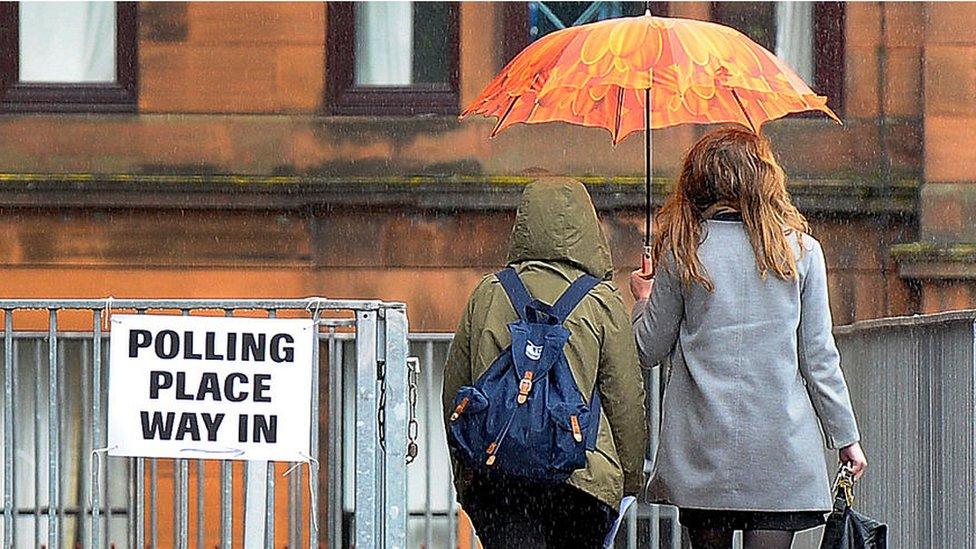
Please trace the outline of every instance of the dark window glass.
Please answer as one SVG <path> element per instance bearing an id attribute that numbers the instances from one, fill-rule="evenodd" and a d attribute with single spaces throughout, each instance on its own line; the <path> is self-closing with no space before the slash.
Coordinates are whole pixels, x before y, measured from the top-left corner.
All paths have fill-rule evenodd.
<path id="1" fill-rule="evenodd" d="M 413 7 L 413 23 L 414 27 L 413 48 L 413 83 L 435 83 L 444 84 L 449 83 L 451 74 L 450 56 L 452 47 L 448 30 L 451 23 L 450 6 L 442 2 L 414 2 Z"/>
<path id="2" fill-rule="evenodd" d="M 712 9 L 712 20 L 732 27 L 742 32 L 759 44 L 771 51 L 775 51 L 776 41 L 776 4 L 772 2 L 715 2 Z"/>

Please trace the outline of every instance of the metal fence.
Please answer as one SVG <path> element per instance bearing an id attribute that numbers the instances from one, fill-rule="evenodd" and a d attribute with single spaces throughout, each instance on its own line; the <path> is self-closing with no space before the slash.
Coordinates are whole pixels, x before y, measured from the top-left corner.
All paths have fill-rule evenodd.
<path id="1" fill-rule="evenodd" d="M 837 337 L 870 467 L 858 486 L 856 508 L 889 524 L 890 548 L 926 547 L 976 549 L 976 358 L 974 354 L 976 310 L 859 322 L 837 330 Z"/>
<path id="2" fill-rule="evenodd" d="M 285 480 L 279 475 L 294 464 L 273 464 L 258 479 L 263 489 L 248 495 L 248 471 L 244 463 L 99 457 L 91 452 L 105 445 L 108 340 L 102 326 L 108 312 L 105 301 L 65 302 L 0 301 L 4 322 L 2 353 L 3 418 L 2 535 L 5 547 L 240 547 L 248 525 L 247 506 L 261 511 L 265 547 L 346 547 L 475 548 L 479 543 L 454 496 L 440 404 L 442 366 L 451 340 L 451 334 L 409 334 L 409 348 L 401 344 L 407 329 L 403 306 L 373 302 L 300 301 L 115 301 L 111 308 L 146 313 L 311 316 L 320 323 L 315 372 L 317 429 L 313 429 L 312 449 L 325 455 L 319 473 L 308 479 L 309 468 L 298 468 Z M 975 547 L 976 420 L 975 311 L 873 321 L 837 328 L 837 340 L 872 467 L 859 486 L 858 508 L 891 524 L 892 547 Z M 616 547 L 677 549 L 683 546 L 674 508 L 640 504 L 627 516 Z M 407 354 L 418 357 L 421 367 L 416 389 L 420 453 L 409 469 L 404 464 L 409 412 Z M 647 461 L 654 455 L 662 387 L 655 371 L 647 371 L 650 440 Z M 820 529 L 800 535 L 794 549 L 816 548 Z M 382 407 L 386 419 L 381 431 L 378 413 Z M 318 414 L 319 398 L 326 413 Z"/>
<path id="3" fill-rule="evenodd" d="M 409 407 L 405 307 L 378 301 L 303 300 L 203 300 L 0 301 L 4 322 L 2 353 L 3 414 L 0 431 L 4 444 L 2 486 L 2 547 L 292 547 L 346 546 L 403 548 L 407 544 L 406 451 Z M 318 460 L 322 440 L 325 457 L 322 467 L 297 467 L 284 482 L 280 474 L 298 464 L 105 457 L 97 451 L 106 445 L 106 408 L 108 339 L 104 324 L 112 311 L 197 315 L 311 317 L 318 328 L 318 344 L 313 348 L 312 458 Z M 328 480 L 343 478 L 344 465 L 351 475 L 347 488 Z M 350 459 L 343 459 L 342 440 L 348 440 Z M 320 415 L 320 395 L 325 395 L 326 414 Z M 329 488 L 320 494 L 320 482 Z M 320 379 L 321 366 L 328 374 Z"/>

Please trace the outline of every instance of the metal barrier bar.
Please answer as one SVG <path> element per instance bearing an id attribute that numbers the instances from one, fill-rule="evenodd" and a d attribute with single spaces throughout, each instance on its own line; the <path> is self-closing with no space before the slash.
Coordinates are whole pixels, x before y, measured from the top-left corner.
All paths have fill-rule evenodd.
<path id="1" fill-rule="evenodd" d="M 433 341 L 424 341 L 423 366 L 426 391 L 425 396 L 425 434 L 424 438 L 425 490 L 424 535 L 424 547 L 432 547 L 432 474 L 433 464 L 431 446 L 432 437 L 430 435 L 432 418 L 437 416 L 440 409 L 439 405 L 435 408 L 433 404 L 434 387 L 433 380 Z"/>
<path id="2" fill-rule="evenodd" d="M 405 453 L 407 449 L 410 398 L 417 399 L 416 388 L 408 387 L 409 369 L 407 343 L 407 319 L 404 310 L 390 309 L 385 312 L 385 390 L 385 441 L 383 472 L 385 512 L 382 521 L 385 535 L 384 546 L 389 549 L 404 549 L 406 545 L 406 535 L 409 512 L 407 498 L 407 467 Z"/>
<path id="3" fill-rule="evenodd" d="M 188 545 L 188 524 L 189 502 L 188 498 L 189 484 L 189 465 L 187 459 L 177 459 L 174 463 L 174 518 L 175 548 L 180 549 L 186 549 Z M 185 308 L 181 312 L 182 316 L 189 316 L 190 310 Z"/>
<path id="4" fill-rule="evenodd" d="M 328 455 L 329 471 L 328 475 L 329 487 L 329 508 L 328 515 L 329 523 L 328 542 L 330 547 L 341 546 L 342 540 L 343 508 L 343 476 L 342 443 L 344 439 L 343 426 L 343 379 L 344 357 L 342 342 L 338 341 L 335 327 L 329 327 L 329 388 L 328 392 L 329 428 Z"/>
<path id="5" fill-rule="evenodd" d="M 372 311 L 361 311 L 357 313 L 356 342 L 357 365 L 356 372 L 356 396 L 355 419 L 356 423 L 355 446 L 355 512 L 354 527 L 357 546 L 376 547 L 380 541 L 377 532 L 378 526 L 375 522 L 379 506 L 378 497 L 379 485 L 376 478 L 376 470 L 378 462 L 377 447 L 378 440 L 376 419 L 377 401 L 375 388 L 377 381 L 377 314 Z"/>
<path id="6" fill-rule="evenodd" d="M 266 518 L 264 547 L 267 549 L 273 549 L 274 544 L 275 518 L 275 464 L 269 461 L 266 473 L 266 490 L 265 513 Z M 269 318 L 277 318 L 277 312 L 272 308 L 268 313 Z M 317 340 L 313 343 L 317 346 Z M 313 413 L 311 417 L 316 417 Z"/>
<path id="7" fill-rule="evenodd" d="M 142 458 L 134 458 L 135 479 L 133 483 L 135 488 L 134 507 L 134 516 L 130 517 L 130 522 L 134 523 L 135 546 L 140 548 L 145 546 L 145 460 Z"/>
<path id="8" fill-rule="evenodd" d="M 254 460 L 245 462 L 245 495 L 244 528 L 244 549 L 259 549 L 265 545 L 266 517 L 265 509 L 267 494 L 267 474 L 269 462 L 265 460 Z"/>
<path id="9" fill-rule="evenodd" d="M 319 543 L 318 516 L 315 516 L 319 508 L 319 424 L 320 402 L 320 312 L 317 307 L 312 314 L 314 337 L 312 353 L 312 393 L 310 406 L 312 421 L 310 437 L 311 461 L 309 468 L 310 499 L 309 504 L 309 547 L 318 549 Z"/>
<path id="10" fill-rule="evenodd" d="M 141 549 L 145 546 L 145 458 L 134 458 L 135 464 L 135 476 L 134 481 L 135 493 L 134 497 L 135 501 L 133 511 L 135 516 L 130 516 L 129 522 L 134 524 L 134 546 Z M 145 314 L 147 310 L 144 303 L 141 307 L 136 307 L 137 314 Z"/>
<path id="11" fill-rule="evenodd" d="M 299 467 L 290 475 L 288 485 L 289 516 L 288 531 L 289 547 L 299 547 L 302 536 L 302 505 L 300 491 L 300 484 L 303 472 Z"/>
<path id="12" fill-rule="evenodd" d="M 14 433 L 15 429 L 14 420 L 15 370 L 12 333 L 13 329 L 13 311 L 9 309 L 4 309 L 4 370 L 5 374 L 4 385 L 4 461 L 4 491 L 3 495 L 4 515 L 4 547 L 10 548 L 15 546 L 15 523 L 13 511 L 15 507 L 15 480 Z"/>
<path id="13" fill-rule="evenodd" d="M 274 547 L 275 527 L 275 462 L 268 462 L 268 466 L 266 472 L 266 500 L 265 504 L 266 514 L 266 518 L 264 544 L 265 549 L 271 549 Z"/>
<path id="14" fill-rule="evenodd" d="M 108 487 L 112 485 L 113 472 L 106 454 L 104 461 L 104 474 L 100 477 L 103 488 L 105 512 L 104 511 L 101 528 L 102 534 L 102 543 L 99 547 L 106 547 L 110 536 L 112 508 L 111 493 Z M 101 327 L 102 319 L 107 320 L 107 313 L 99 313 L 99 341 L 103 343 L 105 349 L 110 349 L 110 344 L 102 331 Z M 105 354 L 102 350 L 103 344 L 98 346 L 100 350 L 98 362 L 104 373 L 100 374 L 107 378 L 107 373 L 108 369 L 103 362 L 103 358 Z M 107 425 L 107 405 L 103 401 L 101 414 L 98 419 L 99 423 L 103 422 Z M 107 442 L 107 426 L 105 432 L 101 435 L 101 442 L 100 446 L 104 446 Z M 100 377 L 100 382 L 104 386 L 107 380 Z M 106 394 L 103 398 L 107 398 Z"/>
<path id="15" fill-rule="evenodd" d="M 111 302 L 113 309 L 152 310 L 266 310 L 271 309 L 308 310 L 309 304 L 315 304 L 319 309 L 361 311 L 377 311 L 383 308 L 402 308 L 402 304 L 371 300 L 324 300 L 297 299 L 275 300 L 262 299 L 250 300 L 182 299 L 158 300 L 116 299 Z M 0 309 L 33 309 L 37 310 L 52 309 L 105 309 L 106 299 L 71 299 L 63 300 L 5 299 L 0 301 Z"/>
<path id="16" fill-rule="evenodd" d="M 287 526 L 288 528 L 288 543 L 289 547 L 300 547 L 302 539 L 302 521 L 303 509 L 301 493 L 301 484 L 303 473 L 300 467 L 293 470 L 288 480 L 287 488 L 288 490 L 288 505 L 289 509 Z M 290 466 L 295 467 L 298 463 L 291 463 Z M 315 344 L 317 347 L 317 340 Z"/>
<path id="17" fill-rule="evenodd" d="M 97 309 L 92 312 L 93 331 L 92 336 L 92 397 L 91 404 L 92 424 L 90 444 L 93 450 L 100 449 L 102 445 L 101 436 L 101 398 L 102 393 L 101 384 L 101 325 L 102 311 Z M 91 481 L 92 514 L 89 546 L 93 548 L 105 546 L 100 537 L 100 517 L 101 495 L 100 473 L 102 465 L 96 454 L 93 470 L 88 473 L 94 477 Z"/>
<path id="18" fill-rule="evenodd" d="M 42 538 L 41 529 L 41 496 L 42 489 L 41 480 L 41 467 L 37 465 L 42 463 L 41 436 L 42 413 L 41 409 L 43 377 L 40 370 L 42 362 L 41 357 L 41 338 L 36 341 L 34 356 L 37 373 L 34 385 L 34 421 L 33 425 L 34 445 L 34 459 L 35 463 L 34 472 L 34 523 L 35 547 L 40 547 Z"/>
<path id="19" fill-rule="evenodd" d="M 637 549 L 637 505 L 631 505 L 627 512 L 626 522 L 627 534 L 627 541 L 628 549 Z M 651 531 L 655 530 L 658 528 L 652 524 Z M 652 542 L 651 547 L 659 547 Z"/>
<path id="20" fill-rule="evenodd" d="M 197 466 L 196 497 L 196 547 L 200 548 L 204 547 L 204 499 L 205 477 L 205 462 L 201 459 L 196 460 Z"/>
<path id="21" fill-rule="evenodd" d="M 154 549 L 158 548 L 158 493 L 157 489 L 158 485 L 158 460 L 154 458 L 149 459 L 150 471 L 150 484 L 149 488 L 150 496 L 149 505 L 150 521 L 150 546 Z M 178 488 L 174 482 L 174 491 Z M 174 477 L 175 475 L 175 466 L 174 468 Z"/>
<path id="22" fill-rule="evenodd" d="M 49 312 L 49 331 L 48 340 L 49 346 L 48 427 L 48 511 L 47 519 L 48 525 L 48 547 L 55 548 L 60 547 L 60 526 L 59 522 L 60 490 L 60 465 L 59 438 L 60 434 L 58 357 L 57 336 L 57 310 L 52 308 Z"/>
<path id="23" fill-rule="evenodd" d="M 175 537 L 175 546 L 179 549 L 187 549 L 189 543 L 188 534 L 188 523 L 189 503 L 188 499 L 189 483 L 189 462 L 185 459 L 178 459 L 176 463 L 178 481 L 177 486 L 177 493 L 178 511 L 176 520 Z"/>
<path id="24" fill-rule="evenodd" d="M 386 388 L 385 381 L 386 359 L 386 326 L 385 315 L 379 313 L 376 318 L 376 366 L 378 387 L 376 396 L 378 403 L 376 416 L 377 420 L 377 435 L 379 442 L 376 453 L 373 482 L 376 489 L 376 498 L 375 515 L 373 519 L 377 544 L 383 543 L 385 539 L 385 480 L 383 473 L 386 452 L 385 437 L 386 430 L 385 426 Z M 358 392 L 369 386 L 357 387 Z"/>
<path id="25" fill-rule="evenodd" d="M 656 459 L 659 442 L 661 401 L 661 387 L 662 369 L 666 366 L 658 365 L 648 372 L 646 391 L 649 397 L 649 403 L 647 412 L 648 418 L 648 438 L 649 452 L 652 460 Z M 660 547 L 660 506 L 651 504 L 648 512 L 650 521 L 649 536 L 649 543 L 651 547 Z M 628 542 L 631 547 L 636 547 L 636 532 L 632 533 L 628 532 Z M 650 473 L 652 469 L 652 464 L 645 460 L 645 472 Z"/>
<path id="26" fill-rule="evenodd" d="M 233 492 L 232 463 L 226 460 L 222 460 L 220 467 L 221 476 L 220 527 L 221 538 L 220 549 L 231 549 L 232 545 L 232 506 Z M 231 308 L 224 308 L 224 313 L 225 317 L 232 317 L 235 309 Z"/>
<path id="27" fill-rule="evenodd" d="M 91 432 L 94 422 L 94 416 L 89 417 L 86 411 L 90 409 L 91 404 L 90 400 L 95 397 L 91 386 L 91 373 L 92 367 L 90 363 L 91 355 L 87 348 L 91 341 L 83 340 L 80 342 L 81 382 L 81 397 L 80 414 L 81 433 Z M 76 520 L 76 539 L 81 539 L 82 549 L 88 547 L 88 539 L 85 534 L 88 530 L 89 517 L 93 516 L 92 509 L 78 514 Z M 83 483 L 76 497 L 77 507 L 84 510 L 89 504 L 91 497 L 92 483 Z M 84 442 L 79 445 L 81 450 L 77 460 L 80 461 L 79 478 L 84 478 L 83 472 L 91 470 L 91 452 L 85 452 Z M 70 350 L 62 349 L 62 356 L 66 357 L 70 354 Z M 63 400 L 65 408 L 70 399 Z M 84 437 L 80 436 L 78 441 L 82 441 Z M 62 509 L 62 516 L 66 511 Z M 62 344 L 66 343 L 62 338 Z"/>

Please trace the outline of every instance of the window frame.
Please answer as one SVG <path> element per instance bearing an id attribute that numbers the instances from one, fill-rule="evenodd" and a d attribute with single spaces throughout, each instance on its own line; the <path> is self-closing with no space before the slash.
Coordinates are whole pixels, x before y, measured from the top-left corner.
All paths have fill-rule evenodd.
<path id="1" fill-rule="evenodd" d="M 61 112 L 90 113 L 133 112 L 137 111 L 138 81 L 138 7 L 136 2 L 116 2 L 116 83 L 27 83 L 19 81 L 19 2 L 1 2 L 0 7 L 0 51 L 5 52 L 0 57 L 0 112 Z"/>
<path id="2" fill-rule="evenodd" d="M 531 43 L 529 35 L 528 1 L 519 1 L 517 2 L 504 2 L 504 11 L 503 15 L 504 23 L 503 52 L 506 63 Z M 646 4 L 654 16 L 669 16 L 669 1 L 652 1 Z"/>
<path id="3" fill-rule="evenodd" d="M 828 97 L 828 106 L 840 116 L 843 115 L 845 99 L 844 78 L 846 11 L 844 2 L 819 1 L 814 3 L 814 82 L 808 83 L 815 93 Z M 710 19 L 714 20 L 715 6 L 718 2 L 711 2 L 710 7 Z M 818 116 L 814 112 L 793 114 L 797 117 L 807 117 Z"/>
<path id="4" fill-rule="evenodd" d="M 361 116 L 435 115 L 457 115 L 460 111 L 460 81 L 459 77 L 460 49 L 459 39 L 460 7 L 459 2 L 448 2 L 448 28 L 450 48 L 448 53 L 449 73 L 449 82 L 445 84 L 419 84 L 407 86 L 372 87 L 355 85 L 355 19 L 354 2 L 327 2 L 326 76 L 326 109 L 330 115 Z"/>

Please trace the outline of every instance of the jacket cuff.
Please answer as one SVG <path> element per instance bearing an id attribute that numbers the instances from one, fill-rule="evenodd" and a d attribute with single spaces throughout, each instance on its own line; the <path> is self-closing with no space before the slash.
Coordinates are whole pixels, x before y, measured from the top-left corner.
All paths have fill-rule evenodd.
<path id="1" fill-rule="evenodd" d="M 855 433 L 846 435 L 842 437 L 827 437 L 827 443 L 828 449 L 835 450 L 839 450 L 852 444 L 860 442 L 860 438 L 859 433 L 855 432 Z"/>

